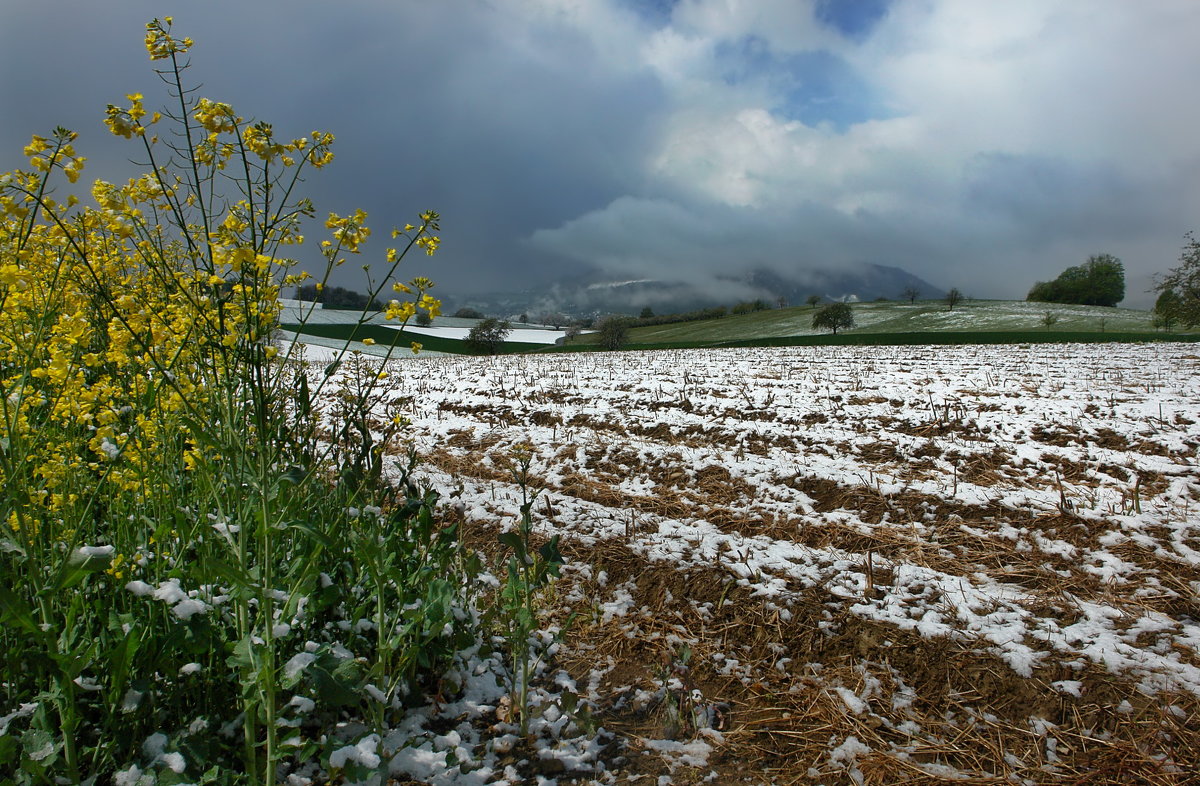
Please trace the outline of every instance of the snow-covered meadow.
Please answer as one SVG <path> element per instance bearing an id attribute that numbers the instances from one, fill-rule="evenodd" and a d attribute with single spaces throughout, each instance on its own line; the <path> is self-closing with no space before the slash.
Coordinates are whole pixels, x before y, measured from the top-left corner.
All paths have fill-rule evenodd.
<path id="1" fill-rule="evenodd" d="M 617 759 L 566 770 L 608 783 L 620 772 L 759 782 L 890 782 L 910 778 L 1019 782 L 1128 771 L 1156 782 L 1179 782 L 1200 752 L 1200 541 L 1200 352 L 1189 344 L 1103 345 L 740 349 L 485 358 L 447 357 L 389 363 L 391 391 L 381 416 L 407 415 L 428 477 L 456 507 L 471 542 L 488 551 L 497 530 L 513 526 L 520 498 L 508 468 L 514 446 L 532 446 L 541 494 L 534 509 L 539 534 L 561 534 L 569 563 L 544 606 L 547 627 L 579 614 L 546 664 L 547 680 L 576 680 L 598 722 L 620 741 Z"/>

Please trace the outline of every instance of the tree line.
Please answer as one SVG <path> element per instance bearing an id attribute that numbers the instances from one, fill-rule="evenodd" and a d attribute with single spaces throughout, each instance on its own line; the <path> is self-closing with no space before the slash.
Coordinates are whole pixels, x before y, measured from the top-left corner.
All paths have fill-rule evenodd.
<path id="1" fill-rule="evenodd" d="M 1120 259 L 1109 254 L 1091 255 L 1084 264 L 1067 268 L 1053 281 L 1035 283 L 1027 295 L 1027 301 L 1037 302 L 1115 307 L 1125 296 L 1125 284 L 1123 263 Z"/>
<path id="2" fill-rule="evenodd" d="M 297 286 L 296 295 L 297 300 L 320 303 L 323 307 L 331 309 L 370 310 L 382 310 L 385 306 L 377 299 L 341 286 L 326 286 L 320 288 L 315 284 Z"/>

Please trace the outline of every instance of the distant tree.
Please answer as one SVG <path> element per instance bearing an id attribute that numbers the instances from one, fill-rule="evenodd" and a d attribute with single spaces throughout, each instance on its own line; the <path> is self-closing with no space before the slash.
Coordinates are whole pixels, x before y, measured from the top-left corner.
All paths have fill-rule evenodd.
<path id="1" fill-rule="evenodd" d="M 549 325 L 556 329 L 560 329 L 561 326 L 567 322 L 567 317 L 560 313 L 556 312 L 545 312 L 539 318 L 540 322 L 545 325 Z"/>
<path id="2" fill-rule="evenodd" d="M 564 334 L 565 338 L 569 340 L 576 338 L 581 333 L 581 327 L 577 324 L 571 324 L 565 329 Z"/>
<path id="3" fill-rule="evenodd" d="M 770 309 L 770 305 L 763 299 L 757 299 L 753 301 L 740 302 L 733 307 L 732 313 L 736 315 L 741 314 L 746 314 Z"/>
<path id="4" fill-rule="evenodd" d="M 838 303 L 826 304 L 813 315 L 812 328 L 831 330 L 835 335 L 839 328 L 848 329 L 854 327 L 854 318 L 852 308 L 848 303 Z"/>
<path id="5" fill-rule="evenodd" d="M 964 296 L 962 294 L 957 288 L 952 288 L 946 293 L 945 300 L 951 312 L 955 306 L 962 301 Z"/>
<path id="6" fill-rule="evenodd" d="M 418 312 L 414 318 L 414 320 L 418 326 L 426 327 L 432 324 L 433 318 L 428 313 L 422 312 Z"/>
<path id="7" fill-rule="evenodd" d="M 788 301 L 786 297 L 782 295 L 776 297 L 777 307 L 781 309 L 786 307 L 788 305 Z"/>
<path id="8" fill-rule="evenodd" d="M 1039 281 L 1034 284 L 1027 294 L 1027 302 L 1062 302 L 1059 299 L 1059 290 L 1053 282 L 1043 282 Z"/>
<path id="9" fill-rule="evenodd" d="M 1027 295 L 1027 301 L 1085 305 L 1114 306 L 1125 298 L 1125 285 L 1123 264 L 1120 259 L 1109 254 L 1092 255 L 1083 265 L 1067 268 L 1052 282 L 1036 282 Z"/>
<path id="10" fill-rule="evenodd" d="M 641 310 L 640 315 L 640 319 L 649 319 L 654 318 L 655 314 L 653 310 L 650 306 L 646 306 Z"/>
<path id="11" fill-rule="evenodd" d="M 523 313 L 519 316 L 519 322 L 523 324 L 528 324 L 529 318 L 527 314 Z"/>
<path id="12" fill-rule="evenodd" d="M 596 326 L 600 345 L 604 348 L 610 350 L 620 349 L 628 341 L 628 333 L 629 321 L 627 317 L 616 315 L 603 318 Z"/>
<path id="13" fill-rule="evenodd" d="M 463 307 L 454 312 L 453 317 L 467 319 L 482 319 L 486 316 L 474 308 Z"/>
<path id="14" fill-rule="evenodd" d="M 909 285 L 903 289 L 901 298 L 909 300 L 910 304 L 914 304 L 916 298 L 920 296 L 921 292 L 915 285 Z"/>
<path id="15" fill-rule="evenodd" d="M 822 296 L 816 294 L 812 294 L 807 297 L 805 302 L 811 307 L 815 309 L 817 305 L 823 300 Z"/>
<path id="16" fill-rule="evenodd" d="M 464 343 L 471 351 L 481 354 L 495 355 L 502 347 L 505 339 L 511 330 L 510 324 L 506 321 L 501 321 L 495 318 L 485 318 L 471 328 Z"/>
<path id="17" fill-rule="evenodd" d="M 1155 327 L 1160 327 L 1168 331 L 1173 330 L 1176 324 L 1181 321 L 1183 301 L 1174 289 L 1165 289 L 1159 295 L 1153 309 L 1153 321 Z"/>
<path id="18" fill-rule="evenodd" d="M 1052 326 L 1057 323 L 1059 318 L 1051 312 L 1047 311 L 1043 315 L 1040 320 L 1042 325 L 1048 330 Z"/>
<path id="19" fill-rule="evenodd" d="M 296 291 L 296 299 L 304 301 L 321 303 L 326 309 L 359 310 L 367 309 L 378 310 L 382 309 L 382 305 L 378 300 L 353 290 L 338 286 L 318 288 L 315 284 L 300 285 Z"/>
<path id="20" fill-rule="evenodd" d="M 1190 232 L 1185 236 L 1186 242 L 1180 257 L 1180 265 L 1156 280 L 1156 290 L 1160 292 L 1159 301 L 1169 291 L 1174 293 L 1164 305 L 1173 318 L 1188 328 L 1192 328 L 1200 324 L 1200 241 Z M 1157 303 L 1154 311 L 1158 311 Z"/>

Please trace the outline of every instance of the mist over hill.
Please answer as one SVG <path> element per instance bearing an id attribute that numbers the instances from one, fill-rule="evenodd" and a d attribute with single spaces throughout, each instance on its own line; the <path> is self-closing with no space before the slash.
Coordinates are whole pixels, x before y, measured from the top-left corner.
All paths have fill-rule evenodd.
<path id="1" fill-rule="evenodd" d="M 532 318 L 544 313 L 555 312 L 576 316 L 610 313 L 636 314 L 647 307 L 659 314 L 683 312 L 759 299 L 775 305 L 781 302 L 792 306 L 803 303 L 813 294 L 830 301 L 869 301 L 881 298 L 903 300 L 905 290 L 911 287 L 918 291 L 920 299 L 939 298 L 945 294 L 944 290 L 898 267 L 865 263 L 848 270 L 803 270 L 790 273 L 764 268 L 755 269 L 738 276 L 729 276 L 704 286 L 689 281 L 660 278 L 614 278 L 609 274 L 594 272 L 562 279 L 543 286 L 515 292 L 486 293 L 460 297 L 446 295 L 446 313 L 464 305 L 489 314 L 528 314 Z"/>

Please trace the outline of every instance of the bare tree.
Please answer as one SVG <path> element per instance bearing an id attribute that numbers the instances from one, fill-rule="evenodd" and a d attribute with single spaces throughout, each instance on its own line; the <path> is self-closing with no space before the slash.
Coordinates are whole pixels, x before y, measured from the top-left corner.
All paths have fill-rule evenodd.
<path id="1" fill-rule="evenodd" d="M 915 285 L 909 285 L 902 291 L 902 297 L 909 300 L 910 304 L 914 304 L 916 298 L 920 296 L 921 292 Z"/>
<path id="2" fill-rule="evenodd" d="M 557 330 L 564 324 L 567 322 L 567 318 L 562 314 L 557 312 L 546 312 L 539 317 L 542 324 L 551 326 Z"/>
<path id="3" fill-rule="evenodd" d="M 629 318 L 622 316 L 615 315 L 606 317 L 598 323 L 597 328 L 600 346 L 611 351 L 619 349 L 628 341 Z"/>
<path id="4" fill-rule="evenodd" d="M 952 312 L 954 306 L 961 302 L 964 298 L 963 294 L 956 288 L 953 288 L 947 292 L 945 297 L 945 301 Z"/>

